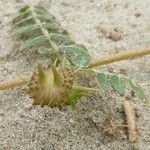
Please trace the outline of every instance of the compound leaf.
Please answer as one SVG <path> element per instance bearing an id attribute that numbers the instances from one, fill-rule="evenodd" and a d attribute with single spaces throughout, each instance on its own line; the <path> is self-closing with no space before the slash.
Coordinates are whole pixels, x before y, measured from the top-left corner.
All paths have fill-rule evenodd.
<path id="1" fill-rule="evenodd" d="M 23 37 L 23 42 L 21 45 L 21 50 L 28 49 L 31 47 L 35 48 L 36 47 L 41 47 L 43 48 L 39 50 L 41 54 L 43 49 L 43 53 L 51 52 L 51 54 L 54 54 L 54 49 L 60 50 L 58 52 L 63 55 L 65 53 L 66 53 L 68 57 L 67 57 L 71 64 L 72 64 L 78 67 L 84 67 L 89 65 L 90 59 L 90 55 L 89 55 L 85 46 L 80 44 L 75 44 L 69 36 L 68 32 L 60 26 L 59 22 L 57 21 L 55 17 L 48 12 L 44 7 L 38 6 L 31 6 L 25 5 L 24 7 L 20 9 L 19 14 L 14 18 L 13 23 L 14 23 L 12 35 L 16 35 L 20 37 Z"/>

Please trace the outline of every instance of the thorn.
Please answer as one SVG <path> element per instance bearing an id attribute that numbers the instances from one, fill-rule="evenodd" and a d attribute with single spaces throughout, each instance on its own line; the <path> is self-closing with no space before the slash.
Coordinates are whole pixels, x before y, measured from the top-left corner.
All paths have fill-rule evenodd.
<path id="1" fill-rule="evenodd" d="M 39 80 L 41 83 L 45 83 L 47 80 L 47 75 L 46 75 L 44 67 L 40 64 L 38 64 L 38 68 L 39 76 Z M 36 80 L 36 82 L 37 82 L 37 81 Z"/>
<path id="2" fill-rule="evenodd" d="M 65 69 L 66 59 L 66 55 L 65 53 L 62 61 L 62 69 Z"/>
<path id="3" fill-rule="evenodd" d="M 57 70 L 55 66 L 52 64 L 51 66 L 54 77 L 54 84 L 58 86 L 61 86 L 63 82 L 62 76 L 60 74 Z"/>
<path id="4" fill-rule="evenodd" d="M 56 67 L 57 66 L 58 58 L 54 61 L 54 66 Z"/>

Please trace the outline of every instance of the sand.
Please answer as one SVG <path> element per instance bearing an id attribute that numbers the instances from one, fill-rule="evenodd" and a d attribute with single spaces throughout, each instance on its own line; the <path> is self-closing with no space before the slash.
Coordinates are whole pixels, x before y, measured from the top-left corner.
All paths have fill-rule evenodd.
<path id="1" fill-rule="evenodd" d="M 32 106 L 32 101 L 26 93 L 26 86 L 3 91 L 0 91 L 0 150 L 150 150 L 150 108 L 149 104 L 145 105 L 142 100 L 135 97 L 132 98 L 135 104 L 137 119 L 137 123 L 139 135 L 139 140 L 135 143 L 130 143 L 127 138 L 125 130 L 122 130 L 121 134 L 116 138 L 104 135 L 101 129 L 107 125 L 104 122 L 110 113 L 115 122 L 125 124 L 125 120 L 122 107 L 125 98 L 113 93 L 105 94 L 104 92 L 101 96 L 96 94 L 82 99 L 78 102 L 76 110 L 72 110 L 69 106 L 65 108 L 61 111 L 56 108 L 52 109 L 47 107 L 42 108 L 38 106 Z M 106 0 L 101 1 L 99 0 L 52 0 L 50 5 L 46 5 L 49 9 L 58 19 L 61 22 L 62 26 L 68 30 L 73 38 L 79 43 L 83 43 L 89 49 L 89 53 L 95 58 L 101 56 L 125 50 L 129 50 L 146 47 L 150 47 L 150 1 L 148 0 L 143 1 L 139 0 L 112 0 L 114 1 Z M 11 21 L 17 11 L 23 3 L 31 4 L 35 4 L 39 2 L 38 0 L 0 0 L 0 57 L 16 50 L 16 44 L 18 43 L 15 38 L 10 36 L 11 30 Z M 134 79 L 142 86 L 148 96 L 149 96 L 150 86 L 150 56 L 143 56 L 145 57 L 118 62 L 97 69 L 107 71 L 122 72 Z M 47 59 L 31 52 L 16 54 L 13 58 L 0 61 L 0 81 L 12 79 L 24 74 L 32 74 L 38 61 L 43 61 Z M 98 28 L 102 25 L 106 25 L 115 27 L 123 33 L 122 39 L 116 42 L 106 37 Z"/>

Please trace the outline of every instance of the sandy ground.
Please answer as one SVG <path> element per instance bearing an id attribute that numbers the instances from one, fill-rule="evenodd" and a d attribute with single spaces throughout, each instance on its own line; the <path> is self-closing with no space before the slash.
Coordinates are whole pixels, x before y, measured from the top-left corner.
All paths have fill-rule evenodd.
<path id="1" fill-rule="evenodd" d="M 122 106 L 124 99 L 115 94 L 106 94 L 103 96 L 91 96 L 87 98 L 83 98 L 77 105 L 77 110 L 72 110 L 68 107 L 61 111 L 60 112 L 57 108 L 53 109 L 47 107 L 41 108 L 38 106 L 32 106 L 32 101 L 28 96 L 23 88 L 16 88 L 16 89 L 4 91 L 0 91 L 0 150 L 150 150 L 150 106 L 145 106 L 142 100 L 135 98 L 132 99 L 135 103 L 137 115 L 137 122 L 139 133 L 139 140 L 135 143 L 129 143 L 127 139 L 119 139 L 127 134 L 123 133 L 116 139 L 102 134 L 101 128 L 105 126 L 103 122 L 110 112 L 114 115 L 112 117 L 116 122 L 125 123 Z M 130 50 L 150 46 L 150 0 L 112 0 L 53 0 L 50 6 L 51 6 L 50 10 L 58 19 L 62 24 L 71 34 L 71 35 L 77 42 L 85 44 L 89 49 L 90 54 L 94 57 L 105 55 L 124 50 Z M 12 18 L 23 3 L 32 4 L 38 3 L 38 0 L 0 0 L 0 55 L 6 54 L 14 50 L 16 42 L 15 38 L 10 37 L 11 21 Z M 100 68 L 102 70 L 109 70 L 119 72 L 125 71 L 125 73 L 138 81 L 148 96 L 150 89 L 150 56 L 145 56 L 145 57 L 119 62 Z M 40 61 L 45 60 L 36 54 L 27 53 L 26 55 L 18 55 L 13 58 L 8 60 L 4 60 L 0 62 L 0 81 L 11 79 L 23 74 L 31 74 L 35 68 L 37 60 Z M 115 42 L 105 37 L 98 29 L 101 24 L 104 24 L 116 27 L 123 32 L 122 40 Z"/>

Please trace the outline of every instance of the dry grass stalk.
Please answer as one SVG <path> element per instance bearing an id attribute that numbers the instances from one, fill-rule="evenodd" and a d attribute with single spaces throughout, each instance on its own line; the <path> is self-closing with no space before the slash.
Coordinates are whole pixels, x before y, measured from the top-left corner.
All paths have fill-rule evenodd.
<path id="1" fill-rule="evenodd" d="M 124 110 L 127 122 L 128 128 L 128 137 L 130 142 L 136 142 L 138 138 L 138 134 L 136 124 L 135 118 L 135 114 L 134 109 L 133 102 L 129 101 L 125 101 L 124 104 Z"/>

